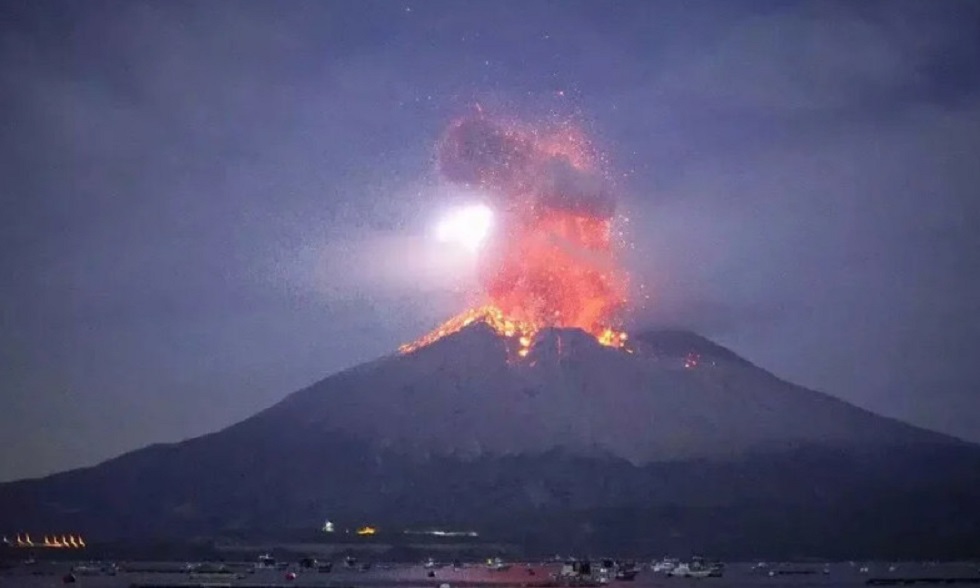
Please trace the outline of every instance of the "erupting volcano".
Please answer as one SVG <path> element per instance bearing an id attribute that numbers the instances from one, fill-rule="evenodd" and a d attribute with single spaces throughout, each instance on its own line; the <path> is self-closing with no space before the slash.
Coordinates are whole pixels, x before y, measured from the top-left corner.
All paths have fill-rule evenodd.
<path id="1" fill-rule="evenodd" d="M 446 181 L 476 189 L 485 199 L 439 227 L 438 239 L 460 245 L 477 256 L 482 299 L 423 338 L 387 355 L 330 375 L 249 418 L 214 433 L 176 443 L 152 445 L 89 468 L 0 485 L 0 533 L 70 529 L 95 542 L 185 537 L 208 538 L 210 545 L 311 544 L 325 518 L 356 531 L 328 549 L 370 549 L 371 557 L 391 560 L 441 549 L 464 556 L 505 551 L 534 560 L 555 553 L 713 553 L 742 558 L 793 559 L 805 554 L 830 559 L 929 559 L 976 556 L 980 531 L 980 448 L 868 412 L 831 396 L 788 383 L 721 346 L 689 331 L 636 328 L 629 340 L 616 327 L 626 301 L 627 277 L 618 263 L 613 201 L 601 159 L 581 132 L 567 125 L 543 129 L 479 116 L 453 122 L 438 145 L 438 166 Z M 400 531 L 448 526 L 478 530 L 480 542 L 417 543 Z M 49 536 L 45 547 L 79 547 L 83 540 Z M 40 548 L 26 535 L 11 547 Z"/>
<path id="2" fill-rule="evenodd" d="M 399 348 L 405 354 L 477 321 L 484 321 L 500 334 L 518 342 L 517 355 L 525 357 L 536 333 L 543 327 L 573 327 L 589 333 L 605 346 L 624 347 L 627 335 L 615 328 L 625 305 L 628 277 L 618 263 L 613 227 L 615 205 L 599 155 L 582 132 L 568 122 L 548 129 L 514 122 L 495 121 L 482 115 L 458 120 L 449 127 L 438 147 L 438 169 L 446 181 L 477 189 L 488 196 L 498 222 L 479 261 L 479 275 L 486 301 L 461 313 L 418 340 Z"/>

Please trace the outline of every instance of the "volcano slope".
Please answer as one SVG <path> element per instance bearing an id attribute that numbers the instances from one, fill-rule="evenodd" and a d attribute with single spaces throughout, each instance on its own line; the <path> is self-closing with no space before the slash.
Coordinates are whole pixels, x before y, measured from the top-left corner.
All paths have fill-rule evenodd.
<path id="1" fill-rule="evenodd" d="M 385 357 L 326 378 L 249 419 L 218 432 L 179 443 L 149 446 L 93 467 L 0 486 L 0 523 L 7 534 L 71 528 L 89 538 L 178 537 L 316 528 L 326 518 L 348 525 L 370 523 L 388 531 L 433 526 L 474 529 L 489 539 L 517 542 L 534 553 L 615 551 L 639 554 L 702 552 L 729 557 L 960 557 L 980 554 L 980 447 L 863 411 L 834 398 L 787 383 L 696 334 L 679 331 L 650 331 L 634 337 L 631 352 L 605 347 L 578 329 L 541 331 L 527 357 L 515 361 L 509 341 L 479 322 L 408 354 Z"/>

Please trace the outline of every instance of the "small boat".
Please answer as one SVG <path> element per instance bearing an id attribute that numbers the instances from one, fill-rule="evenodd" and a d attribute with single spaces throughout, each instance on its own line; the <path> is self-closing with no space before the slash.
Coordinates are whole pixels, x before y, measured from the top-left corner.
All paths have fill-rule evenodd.
<path id="1" fill-rule="evenodd" d="M 71 573 L 77 576 L 86 575 L 100 575 L 104 572 L 102 566 L 91 564 L 80 564 L 71 568 Z"/>
<path id="2" fill-rule="evenodd" d="M 679 560 L 672 558 L 666 558 L 653 563 L 650 570 L 657 573 L 668 573 L 674 569 L 678 564 Z"/>
<path id="3" fill-rule="evenodd" d="M 491 571 L 505 571 L 510 569 L 511 565 L 505 562 L 499 557 L 487 559 L 487 568 Z"/>
<path id="4" fill-rule="evenodd" d="M 709 569 L 693 567 L 687 563 L 680 563 L 666 574 L 672 577 L 699 578 L 705 578 L 709 577 L 710 571 Z"/>
<path id="5" fill-rule="evenodd" d="M 633 562 L 622 562 L 616 565 L 614 576 L 614 579 L 620 581 L 632 581 L 636 578 L 638 571 L 636 564 Z"/>
<path id="6" fill-rule="evenodd" d="M 264 554 L 259 556 L 257 561 L 254 566 L 256 570 L 265 570 L 267 569 L 272 570 L 276 569 L 277 563 L 275 558 L 268 554 Z"/>
<path id="7" fill-rule="evenodd" d="M 434 559 L 430 557 L 423 563 L 423 568 L 428 570 L 431 569 L 438 569 L 443 568 L 445 564 L 438 563 Z"/>
<path id="8" fill-rule="evenodd" d="M 677 577 L 697 578 L 720 577 L 723 575 L 723 565 L 718 563 L 708 565 L 700 558 L 693 558 L 690 563 L 678 563 L 673 569 L 668 572 L 668 576 Z"/>
<path id="9" fill-rule="evenodd" d="M 608 582 L 608 577 L 594 574 L 591 564 L 588 560 L 568 560 L 563 565 L 559 571 L 552 575 L 552 579 L 558 586 L 579 588 L 586 587 L 595 587 Z"/>

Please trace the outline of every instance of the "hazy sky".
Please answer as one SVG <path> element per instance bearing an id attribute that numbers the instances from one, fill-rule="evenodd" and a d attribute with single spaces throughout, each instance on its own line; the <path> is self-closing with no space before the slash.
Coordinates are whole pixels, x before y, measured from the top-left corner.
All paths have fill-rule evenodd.
<path id="1" fill-rule="evenodd" d="M 431 227 L 442 210 L 468 196 L 439 183 L 433 172 L 434 144 L 447 123 L 479 103 L 492 111 L 534 120 L 555 113 L 577 117 L 608 154 L 635 247 L 629 269 L 653 293 L 650 305 L 633 313 L 631 329 L 662 323 L 694 328 L 779 375 L 887 415 L 980 441 L 980 38 L 980 1 L 876 1 L 444 2 L 430 0 L 369 2 L 45 2 L 21 0 L 0 5 L 0 363 L 2 480 L 89 464 L 151 442 L 176 440 L 222 428 L 337 370 L 391 351 L 461 308 L 467 263 L 432 244 Z"/>

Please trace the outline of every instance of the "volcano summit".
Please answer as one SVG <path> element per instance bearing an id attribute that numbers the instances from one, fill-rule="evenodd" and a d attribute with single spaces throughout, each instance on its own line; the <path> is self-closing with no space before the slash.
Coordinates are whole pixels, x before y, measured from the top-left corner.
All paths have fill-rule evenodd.
<path id="1" fill-rule="evenodd" d="M 242 534 L 318 528 L 324 519 L 372 524 L 384 531 L 440 525 L 474 528 L 489 540 L 514 542 L 531 552 L 594 550 L 651 553 L 698 551 L 727 556 L 945 557 L 975 555 L 980 541 L 980 451 L 976 446 L 869 413 L 834 398 L 789 384 L 701 337 L 685 331 L 645 331 L 630 339 L 630 351 L 605 345 L 579 329 L 543 328 L 522 357 L 514 361 L 513 340 L 480 319 L 430 343 L 332 375 L 254 416 L 223 431 L 178 443 L 146 447 L 94 467 L 0 486 L 0 518 L 8 534 L 72 527 L 90 538 Z"/>

